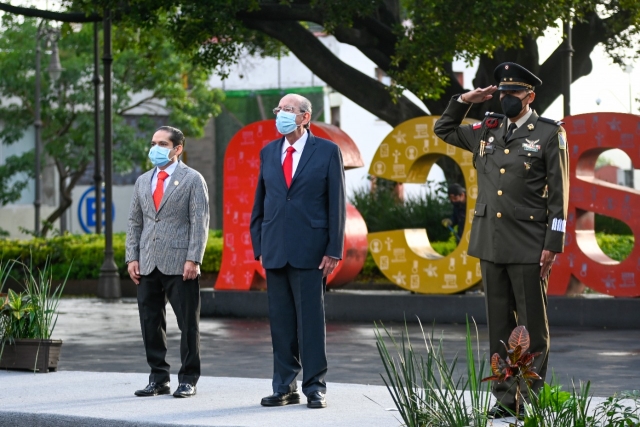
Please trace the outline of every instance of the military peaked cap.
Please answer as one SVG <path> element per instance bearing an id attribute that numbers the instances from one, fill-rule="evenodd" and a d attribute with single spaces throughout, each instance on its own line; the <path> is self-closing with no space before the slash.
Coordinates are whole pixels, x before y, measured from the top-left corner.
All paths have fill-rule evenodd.
<path id="1" fill-rule="evenodd" d="M 535 86 L 541 85 L 542 81 L 536 76 L 528 70 L 518 64 L 510 62 L 506 62 L 497 66 L 494 72 L 494 77 L 498 84 L 498 90 L 533 90 Z"/>

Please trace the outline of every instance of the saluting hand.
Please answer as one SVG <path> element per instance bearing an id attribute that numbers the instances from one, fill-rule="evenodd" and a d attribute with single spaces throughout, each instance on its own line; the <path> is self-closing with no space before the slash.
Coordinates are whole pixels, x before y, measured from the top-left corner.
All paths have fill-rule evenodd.
<path id="1" fill-rule="evenodd" d="M 461 100 L 468 103 L 481 103 L 493 98 L 493 93 L 497 91 L 497 86 L 493 85 L 485 88 L 477 88 L 472 91 L 465 93 L 461 95 Z"/>
<path id="2" fill-rule="evenodd" d="M 543 278 L 549 274 L 551 267 L 555 260 L 556 256 L 556 252 L 551 251 L 547 250 L 543 250 L 541 255 L 540 262 L 541 269 L 540 273 L 540 277 Z"/>
<path id="3" fill-rule="evenodd" d="M 340 260 L 327 256 L 323 256 L 322 262 L 318 268 L 323 270 L 323 277 L 325 277 L 332 273 L 338 264 Z"/>
<path id="4" fill-rule="evenodd" d="M 184 267 L 183 276 L 183 281 L 192 280 L 196 278 L 200 273 L 200 266 L 194 262 L 192 261 L 187 260 L 185 263 Z"/>

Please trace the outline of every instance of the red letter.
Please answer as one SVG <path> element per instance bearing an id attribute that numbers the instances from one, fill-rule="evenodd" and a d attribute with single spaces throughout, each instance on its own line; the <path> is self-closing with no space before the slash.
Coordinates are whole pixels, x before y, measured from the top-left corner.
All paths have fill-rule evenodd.
<path id="1" fill-rule="evenodd" d="M 218 278 L 215 284 L 216 290 L 239 290 L 262 289 L 266 287 L 264 270 L 258 261 L 254 260 L 249 225 L 254 199 L 254 194 L 259 171 L 259 151 L 271 141 L 282 137 L 275 128 L 275 120 L 264 120 L 247 125 L 234 135 L 226 150 L 223 175 L 223 234 L 224 242 L 222 262 Z M 353 206 L 348 204 L 343 259 L 328 279 L 328 286 L 338 286 L 354 279 L 363 267 L 367 253 L 367 228 L 361 215 Z M 312 131 L 314 135 L 334 141 L 340 147 L 346 169 L 364 166 L 359 151 L 351 138 L 334 125 L 312 122 Z"/>
<path id="2" fill-rule="evenodd" d="M 552 270 L 548 294 L 565 295 L 571 274 L 592 289 L 610 295 L 632 297 L 640 296 L 640 247 L 636 244 L 630 255 L 622 262 L 614 261 L 602 252 L 596 241 L 594 227 L 595 213 L 615 218 L 628 224 L 636 237 L 640 235 L 640 220 L 637 212 L 640 207 L 640 192 L 635 190 L 596 179 L 594 174 L 596 161 L 599 155 L 607 150 L 617 148 L 622 150 L 630 157 L 633 165 L 640 165 L 640 119 L 637 115 L 614 113 L 589 113 L 565 118 L 570 160 L 570 187 L 569 210 L 566 230 L 565 253 L 558 256 Z"/>

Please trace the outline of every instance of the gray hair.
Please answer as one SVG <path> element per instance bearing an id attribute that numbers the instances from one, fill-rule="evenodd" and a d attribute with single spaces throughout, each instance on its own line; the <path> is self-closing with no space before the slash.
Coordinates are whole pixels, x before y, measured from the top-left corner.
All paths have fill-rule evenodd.
<path id="1" fill-rule="evenodd" d="M 312 105 L 310 101 L 306 98 L 300 95 L 296 95 L 299 99 L 299 108 L 300 112 L 304 113 L 307 112 L 311 115 L 312 115 Z M 307 129 L 311 128 L 310 127 L 310 122 L 306 124 L 303 126 Z"/>

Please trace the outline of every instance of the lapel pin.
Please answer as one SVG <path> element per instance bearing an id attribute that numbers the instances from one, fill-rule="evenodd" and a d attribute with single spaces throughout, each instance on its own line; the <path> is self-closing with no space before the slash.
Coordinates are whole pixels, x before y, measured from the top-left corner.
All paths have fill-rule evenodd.
<path id="1" fill-rule="evenodd" d="M 494 141 L 494 137 L 492 135 L 490 138 L 489 136 L 488 142 L 491 143 Z"/>
<path id="2" fill-rule="evenodd" d="M 530 131 L 534 129 L 534 125 L 532 124 L 530 124 L 527 126 Z"/>
<path id="3" fill-rule="evenodd" d="M 174 180 L 174 184 L 176 187 L 179 183 L 180 182 L 176 180 L 175 182 Z"/>

